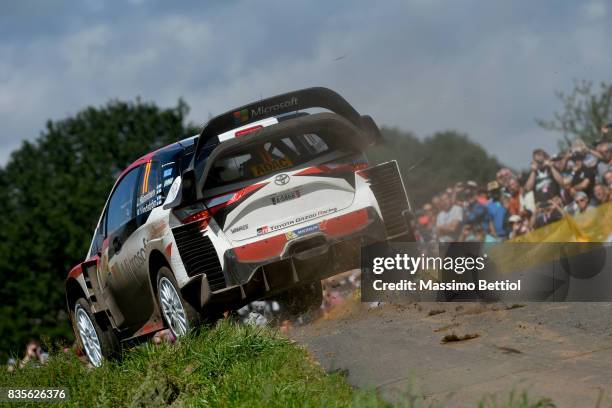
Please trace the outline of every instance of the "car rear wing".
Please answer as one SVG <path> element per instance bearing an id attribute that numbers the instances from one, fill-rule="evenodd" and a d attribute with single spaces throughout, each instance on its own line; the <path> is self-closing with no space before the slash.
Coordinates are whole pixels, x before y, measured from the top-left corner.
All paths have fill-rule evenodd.
<path id="1" fill-rule="evenodd" d="M 275 96 L 245 105 L 224 113 L 213 118 L 205 125 L 199 137 L 195 151 L 194 159 L 198 160 L 204 146 L 217 142 L 218 135 L 236 128 L 267 118 L 311 108 L 324 108 L 345 118 L 363 131 L 369 133 L 374 142 L 381 137 L 379 129 L 370 116 L 362 116 L 339 94 L 327 88 L 321 87 L 312 87 Z"/>
<path id="2" fill-rule="evenodd" d="M 220 145 L 218 136 L 231 130 L 268 118 L 312 108 L 320 108 L 328 110 L 336 114 L 336 118 L 350 125 L 353 130 L 348 134 L 359 135 L 355 142 L 361 145 L 365 142 L 369 145 L 378 143 L 382 138 L 379 128 L 369 115 L 361 115 L 339 94 L 327 88 L 321 87 L 312 87 L 275 96 L 245 105 L 212 118 L 204 127 L 198 138 L 194 153 L 189 166 L 182 174 L 182 184 L 181 192 L 172 206 L 178 205 L 178 200 L 183 204 L 202 198 L 202 189 L 207 171 L 206 170 L 209 155 L 213 153 L 217 156 L 217 150 L 228 143 L 234 144 L 243 142 L 251 137 L 232 141 L 226 141 Z M 269 127 L 276 128 L 283 123 L 291 123 L 301 118 L 297 117 Z M 326 123 L 330 124 L 334 120 L 329 119 Z M 269 128 L 264 128 L 257 132 L 261 132 Z"/>

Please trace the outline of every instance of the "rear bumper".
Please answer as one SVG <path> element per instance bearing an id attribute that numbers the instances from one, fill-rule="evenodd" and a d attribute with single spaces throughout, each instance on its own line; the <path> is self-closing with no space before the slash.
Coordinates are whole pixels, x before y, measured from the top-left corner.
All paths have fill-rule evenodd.
<path id="1" fill-rule="evenodd" d="M 360 266 L 360 251 L 362 246 L 386 240 L 387 236 L 384 224 L 371 207 L 328 220 L 320 231 L 296 238 L 282 234 L 285 241 L 277 255 L 265 257 L 267 249 L 257 246 L 250 248 L 235 248 L 225 252 L 224 273 L 228 284 L 226 288 L 212 292 L 205 276 L 201 275 L 199 282 L 191 282 L 187 285 L 192 287 L 192 292 L 199 285 L 197 297 L 200 307 L 226 309 L 239 306 L 251 301 L 271 296 L 298 285 L 323 279 Z M 273 246 L 277 245 L 273 237 L 266 240 Z"/>

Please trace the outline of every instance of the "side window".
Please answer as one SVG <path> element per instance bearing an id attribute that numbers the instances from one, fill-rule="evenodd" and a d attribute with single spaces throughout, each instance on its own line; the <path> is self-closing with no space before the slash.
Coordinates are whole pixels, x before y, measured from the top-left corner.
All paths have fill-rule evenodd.
<path id="1" fill-rule="evenodd" d="M 136 168 L 131 170 L 124 176 L 115 190 L 109 202 L 107 213 L 107 229 L 106 227 L 107 236 L 114 232 L 134 218 L 134 190 L 138 182 L 139 168 Z"/>
<path id="2" fill-rule="evenodd" d="M 168 162 L 161 165 L 162 198 L 165 198 L 174 180 L 178 175 L 178 166 L 176 162 L 172 161 L 173 162 Z"/>
<path id="3" fill-rule="evenodd" d="M 156 207 L 162 203 L 161 190 L 162 190 L 161 177 L 161 170 L 158 162 L 149 161 L 144 165 L 137 191 L 136 214 L 138 218 L 138 225 L 142 225 L 145 221 L 152 209 Z"/>

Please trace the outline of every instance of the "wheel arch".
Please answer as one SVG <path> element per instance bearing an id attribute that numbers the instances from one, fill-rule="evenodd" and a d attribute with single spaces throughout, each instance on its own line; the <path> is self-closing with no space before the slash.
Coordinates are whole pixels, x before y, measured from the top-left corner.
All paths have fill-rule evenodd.
<path id="1" fill-rule="evenodd" d="M 79 298 L 83 298 L 88 299 L 85 292 L 78 281 L 74 278 L 70 278 L 65 282 L 66 300 L 67 307 L 70 313 L 72 313 L 76 303 Z"/>
<path id="2" fill-rule="evenodd" d="M 170 264 L 162 252 L 156 249 L 151 251 L 149 256 L 148 271 L 149 278 L 153 295 L 157 295 L 157 274 L 160 268 L 164 266 L 168 268 L 172 271 Z"/>

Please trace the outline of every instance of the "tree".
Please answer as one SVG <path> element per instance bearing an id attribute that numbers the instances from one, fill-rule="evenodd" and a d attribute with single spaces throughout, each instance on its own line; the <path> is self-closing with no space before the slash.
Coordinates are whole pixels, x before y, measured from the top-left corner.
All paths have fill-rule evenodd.
<path id="1" fill-rule="evenodd" d="M 100 108 L 88 107 L 71 118 L 49 123 L 35 142 L 24 142 L 21 148 L 14 152 L 5 167 L 0 170 L 0 293 L 2 299 L 0 310 L 0 350 L 4 352 L 20 352 L 29 337 L 65 338 L 71 340 L 72 335 L 65 310 L 63 282 L 69 269 L 84 258 L 100 213 L 110 190 L 119 172 L 135 159 L 150 151 L 190 135 L 194 132 L 183 123 L 189 107 L 181 100 L 175 108 L 161 109 L 154 105 L 137 100 L 133 102 L 113 101 Z"/>
<path id="2" fill-rule="evenodd" d="M 552 120 L 544 120 L 538 119 L 537 124 L 546 129 L 561 132 L 563 137 L 560 148 L 566 148 L 573 139 L 579 138 L 588 144 L 592 144 L 601 137 L 601 127 L 612 120 L 612 85 L 605 82 L 600 83 L 598 92 L 593 91 L 593 82 L 583 80 L 575 81 L 573 90 L 569 94 L 562 92 L 556 92 L 557 97 L 561 100 L 563 107 L 561 112 L 555 112 Z"/>
<path id="3" fill-rule="evenodd" d="M 453 131 L 438 132 L 422 141 L 411 133 L 406 133 L 394 128 L 388 128 L 383 127 L 381 131 L 385 142 L 370 149 L 368 156 L 372 162 L 377 163 L 389 160 L 397 160 L 400 167 L 408 195 L 414 205 L 419 206 L 428 201 L 434 195 L 459 181 L 473 180 L 483 185 L 487 182 L 495 179 L 496 173 L 502 166 L 494 157 L 488 155 L 486 151 L 479 145 L 469 140 L 466 135 Z"/>

